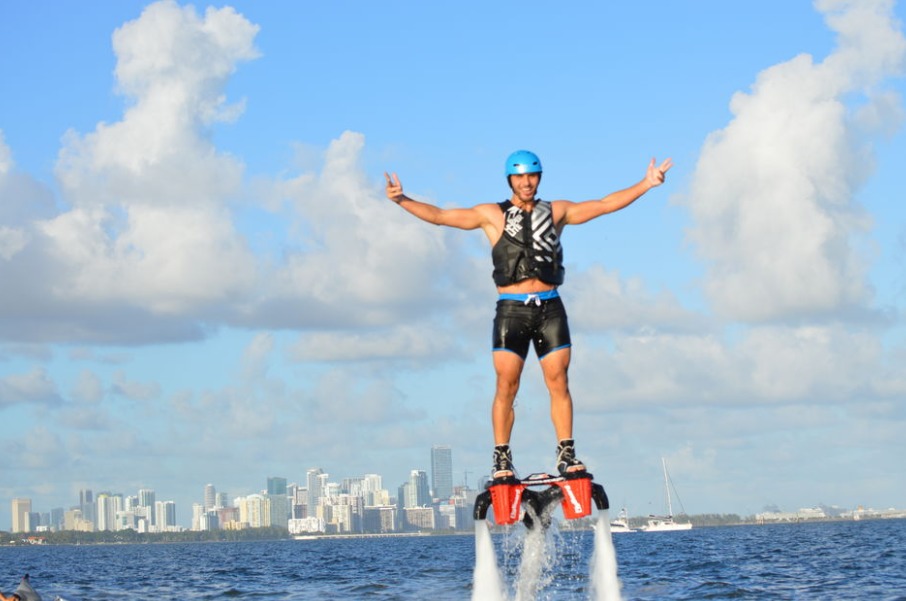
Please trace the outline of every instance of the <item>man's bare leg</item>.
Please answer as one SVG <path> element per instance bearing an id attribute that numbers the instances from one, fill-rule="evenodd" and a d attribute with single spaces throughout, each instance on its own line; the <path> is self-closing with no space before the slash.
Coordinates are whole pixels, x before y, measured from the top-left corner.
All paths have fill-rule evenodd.
<path id="1" fill-rule="evenodd" d="M 513 476 L 512 465 L 504 466 L 505 461 L 511 462 L 509 447 L 510 438 L 515 419 L 514 404 L 519 387 L 524 361 L 518 354 L 507 351 L 496 351 L 492 354 L 497 380 L 495 395 L 492 407 L 492 422 L 495 445 L 495 470 L 491 478 Z M 504 462 L 497 462 L 498 453 L 503 453 L 507 456 Z"/>
<path id="2" fill-rule="evenodd" d="M 585 469 L 584 465 L 575 458 L 573 436 L 573 406 L 568 384 L 568 370 L 571 357 L 570 347 L 548 353 L 540 362 L 551 401 L 551 417 L 558 442 L 558 470 L 570 472 L 581 471 Z M 564 468 L 559 469 L 562 463 Z"/>
<path id="3" fill-rule="evenodd" d="M 573 408 L 571 396 L 568 386 L 568 371 L 571 355 L 570 348 L 564 348 L 550 353 L 544 356 L 540 363 L 544 377 L 545 383 L 549 391 L 551 403 L 551 418 L 558 441 L 572 438 L 573 420 Z"/>

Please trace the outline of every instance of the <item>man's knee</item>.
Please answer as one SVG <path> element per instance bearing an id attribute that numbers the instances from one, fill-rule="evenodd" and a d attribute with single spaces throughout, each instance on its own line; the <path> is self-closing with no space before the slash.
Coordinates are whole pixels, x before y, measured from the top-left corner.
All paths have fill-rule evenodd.
<path id="1" fill-rule="evenodd" d="M 545 381 L 550 385 L 564 386 L 568 380 L 568 368 L 566 364 L 555 363 L 551 363 L 543 366 L 543 373 Z"/>
<path id="2" fill-rule="evenodd" d="M 518 391 L 519 385 L 519 377 L 505 374 L 498 374 L 496 387 L 497 389 L 497 399 L 501 401 L 512 403 Z"/>

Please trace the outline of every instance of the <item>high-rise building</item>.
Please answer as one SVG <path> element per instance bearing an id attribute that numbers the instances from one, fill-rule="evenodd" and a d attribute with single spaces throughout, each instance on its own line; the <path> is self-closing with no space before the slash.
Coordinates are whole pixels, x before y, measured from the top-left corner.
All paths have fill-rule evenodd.
<path id="1" fill-rule="evenodd" d="M 289 499 L 287 495 L 287 482 L 286 478 L 278 477 L 269 477 L 267 480 L 267 497 L 270 502 L 270 521 L 266 525 L 270 526 L 287 527 L 289 517 L 290 509 Z"/>
<path id="2" fill-rule="evenodd" d="M 452 451 L 449 446 L 439 446 L 432 446 L 431 453 L 431 489 L 435 498 L 445 500 L 450 498 L 453 493 L 453 480 Z"/>
<path id="3" fill-rule="evenodd" d="M 308 490 L 304 487 L 296 487 L 294 496 L 291 502 L 291 515 L 292 519 L 300 519 L 308 517 Z"/>
<path id="4" fill-rule="evenodd" d="M 11 503 L 12 517 L 12 533 L 23 532 L 29 532 L 33 529 L 30 522 L 31 504 L 31 499 L 27 498 L 14 498 Z"/>
<path id="5" fill-rule="evenodd" d="M 280 477 L 267 477 L 267 494 L 271 495 L 275 495 L 279 494 L 283 495 L 287 495 L 287 479 Z"/>
<path id="6" fill-rule="evenodd" d="M 362 479 L 361 485 L 362 491 L 366 506 L 376 506 L 387 505 L 389 502 L 389 493 L 383 489 L 381 476 L 377 474 L 366 474 Z"/>
<path id="7" fill-rule="evenodd" d="M 251 528 L 260 528 L 269 525 L 270 521 L 270 505 L 267 498 L 263 495 L 253 494 L 239 500 L 240 522 L 245 524 Z"/>
<path id="8" fill-rule="evenodd" d="M 80 490 L 80 509 L 82 513 L 82 519 L 94 525 L 96 521 L 96 509 L 92 490 L 88 489 Z"/>
<path id="9" fill-rule="evenodd" d="M 139 497 L 136 495 L 132 496 L 124 496 L 123 501 L 123 511 L 133 511 L 137 508 L 140 507 L 139 502 Z"/>
<path id="10" fill-rule="evenodd" d="M 155 521 L 158 531 L 164 532 L 176 526 L 176 504 L 172 501 L 155 502 Z"/>
<path id="11" fill-rule="evenodd" d="M 403 508 L 425 507 L 431 504 L 431 499 L 427 475 L 424 470 L 411 470 L 408 483 L 404 486 L 405 490 L 405 498 Z"/>
<path id="12" fill-rule="evenodd" d="M 204 529 L 202 526 L 202 518 L 205 513 L 204 505 L 200 503 L 194 503 L 192 506 L 192 514 L 191 531 L 199 531 Z"/>
<path id="13" fill-rule="evenodd" d="M 326 482 L 326 475 L 321 468 L 310 468 L 307 472 L 308 506 L 308 516 L 315 515 L 315 509 L 319 505 L 322 494 L 322 487 Z"/>
<path id="14" fill-rule="evenodd" d="M 144 488 L 138 491 L 138 504 L 142 509 L 140 513 L 148 522 L 152 526 L 156 525 L 156 517 L 154 507 L 155 507 L 156 499 L 155 490 Z"/>
<path id="15" fill-rule="evenodd" d="M 103 531 L 107 530 L 111 531 L 116 530 L 117 521 L 116 520 L 116 513 L 122 510 L 122 496 L 108 493 L 101 493 L 97 495 L 96 504 L 96 517 L 97 515 L 96 526 L 98 531 Z"/>
<path id="16" fill-rule="evenodd" d="M 216 490 L 213 484 L 207 484 L 204 489 L 204 501 L 203 510 L 208 511 L 214 509 L 216 505 Z"/>
<path id="17" fill-rule="evenodd" d="M 83 518 L 81 509 L 77 508 L 64 512 L 63 530 L 67 530 L 89 532 L 93 531 L 94 527 L 93 523 Z"/>
<path id="18" fill-rule="evenodd" d="M 104 531 L 110 529 L 110 525 L 108 524 L 106 510 L 108 502 L 108 493 L 101 492 L 96 495 L 93 509 L 95 526 L 97 531 Z"/>
<path id="19" fill-rule="evenodd" d="M 52 529 L 57 530 L 62 530 L 64 519 L 64 513 L 65 513 L 63 508 L 53 508 L 50 513 L 50 524 Z"/>

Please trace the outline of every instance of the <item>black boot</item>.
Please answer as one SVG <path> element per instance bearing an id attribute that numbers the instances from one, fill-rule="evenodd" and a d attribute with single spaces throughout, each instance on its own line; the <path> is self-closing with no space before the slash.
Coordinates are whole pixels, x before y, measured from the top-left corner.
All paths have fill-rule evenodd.
<path id="1" fill-rule="evenodd" d="M 557 449 L 557 469 L 560 475 L 565 477 L 576 472 L 586 471 L 585 465 L 575 457 L 574 439 L 565 439 L 559 442 Z"/>
<path id="2" fill-rule="evenodd" d="M 515 470 L 512 461 L 512 454 L 508 444 L 504 444 L 495 446 L 493 458 L 492 475 L 492 479 L 502 479 L 515 477 Z"/>

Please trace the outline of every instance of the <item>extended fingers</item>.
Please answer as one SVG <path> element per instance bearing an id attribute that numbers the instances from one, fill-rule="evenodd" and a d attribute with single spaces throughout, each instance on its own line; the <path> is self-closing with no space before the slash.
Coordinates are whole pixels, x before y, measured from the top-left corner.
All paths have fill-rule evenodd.
<path id="1" fill-rule="evenodd" d="M 386 172 L 384 173 L 386 180 L 386 193 L 387 197 L 395 202 L 399 203 L 402 196 L 402 186 L 396 173 L 391 173 Z"/>
<path id="2" fill-rule="evenodd" d="M 664 182 L 666 173 L 672 166 L 672 159 L 669 158 L 665 160 L 658 166 L 656 166 L 656 160 L 653 156 L 649 162 L 648 171 L 648 180 L 654 185 L 659 185 Z"/>
<path id="3" fill-rule="evenodd" d="M 402 186 L 396 173 L 389 174 L 385 172 L 386 183 L 386 187 L 388 194 L 392 191 L 396 194 L 400 194 L 402 190 Z"/>

